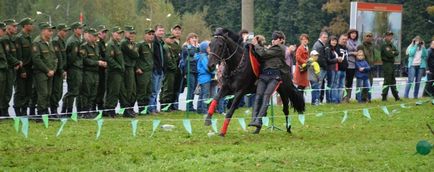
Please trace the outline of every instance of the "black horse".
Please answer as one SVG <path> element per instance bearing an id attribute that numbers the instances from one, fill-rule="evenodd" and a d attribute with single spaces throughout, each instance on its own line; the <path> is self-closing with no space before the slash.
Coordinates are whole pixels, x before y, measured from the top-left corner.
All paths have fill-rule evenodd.
<path id="1" fill-rule="evenodd" d="M 213 98 L 208 111 L 208 115 L 205 120 L 205 125 L 211 125 L 211 119 L 219 100 L 228 95 L 234 95 L 230 108 L 226 115 L 221 131 L 220 136 L 225 136 L 229 124 L 234 112 L 237 108 L 240 101 L 243 96 L 249 93 L 253 93 L 256 91 L 256 87 L 255 83 L 257 78 L 251 66 L 251 61 L 248 54 L 256 54 L 251 52 L 252 45 L 248 45 L 243 47 L 240 36 L 229 30 L 221 28 L 218 28 L 214 34 L 214 38 L 211 40 L 210 47 L 210 57 L 207 68 L 214 69 L 217 64 L 223 64 L 224 68 L 222 80 L 222 86 L 217 95 Z M 300 114 L 305 111 L 305 104 L 303 96 L 296 88 L 293 84 L 290 75 L 288 66 L 288 72 L 283 72 L 282 77 L 282 82 L 277 90 L 280 95 L 283 105 L 283 111 L 285 115 L 287 132 L 291 134 L 291 127 L 288 123 L 289 107 L 289 100 L 293 108 Z M 259 133 L 262 127 L 258 127 L 254 133 Z"/>

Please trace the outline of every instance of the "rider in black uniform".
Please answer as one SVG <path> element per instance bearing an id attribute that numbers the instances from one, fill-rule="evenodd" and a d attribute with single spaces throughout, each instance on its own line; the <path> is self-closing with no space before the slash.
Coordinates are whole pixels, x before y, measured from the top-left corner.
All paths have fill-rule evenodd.
<path id="1" fill-rule="evenodd" d="M 277 88 L 281 80 L 281 70 L 285 64 L 285 49 L 284 45 L 285 37 L 284 33 L 280 31 L 274 31 L 272 35 L 272 45 L 268 48 L 263 47 L 258 44 L 256 39 L 253 40 L 252 43 L 255 47 L 255 52 L 259 55 L 259 59 L 261 64 L 261 72 L 258 80 L 257 81 L 257 85 L 255 101 L 253 108 L 252 116 L 252 120 L 249 125 L 250 126 L 262 127 L 262 117 L 267 113 L 268 104 L 273 93 Z"/>

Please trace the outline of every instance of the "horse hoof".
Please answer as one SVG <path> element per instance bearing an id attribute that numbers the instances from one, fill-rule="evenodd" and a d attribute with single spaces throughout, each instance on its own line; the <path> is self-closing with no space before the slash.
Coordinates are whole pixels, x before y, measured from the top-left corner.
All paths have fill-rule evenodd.
<path id="1" fill-rule="evenodd" d="M 221 137 L 225 137 L 225 134 L 224 133 L 220 133 L 219 136 Z"/>
<path id="2" fill-rule="evenodd" d="M 207 116 L 205 119 L 205 126 L 210 126 L 211 124 L 211 119 L 212 117 L 208 115 Z"/>

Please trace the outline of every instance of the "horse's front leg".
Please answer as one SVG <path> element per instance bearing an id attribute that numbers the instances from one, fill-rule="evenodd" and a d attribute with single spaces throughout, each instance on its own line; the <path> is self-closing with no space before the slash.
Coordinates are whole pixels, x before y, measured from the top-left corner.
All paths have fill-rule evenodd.
<path id="1" fill-rule="evenodd" d="M 244 91 L 238 91 L 240 92 L 236 92 L 236 95 L 235 93 L 234 98 L 231 104 L 231 106 L 226 115 L 225 118 L 221 131 L 220 136 L 224 137 L 226 135 L 228 126 L 235 110 L 237 109 L 241 99 L 245 95 Z"/>
<path id="2" fill-rule="evenodd" d="M 215 111 L 215 109 L 218 105 L 219 100 L 228 94 L 228 89 L 225 89 L 223 86 L 223 88 L 219 90 L 216 96 L 215 96 L 210 104 L 208 111 L 207 117 L 205 119 L 205 126 L 210 126 L 211 124 L 211 120 L 213 115 Z"/>
<path id="3" fill-rule="evenodd" d="M 288 133 L 291 133 L 291 126 L 289 122 L 289 99 L 288 92 L 286 92 L 283 90 L 279 89 L 279 93 L 282 101 L 283 107 L 283 111 L 285 116 L 286 122 L 285 128 L 286 128 Z"/>

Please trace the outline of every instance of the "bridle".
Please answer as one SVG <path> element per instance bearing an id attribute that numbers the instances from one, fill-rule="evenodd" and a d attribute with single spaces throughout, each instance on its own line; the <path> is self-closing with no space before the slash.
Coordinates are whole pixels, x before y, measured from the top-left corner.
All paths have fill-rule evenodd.
<path id="1" fill-rule="evenodd" d="M 209 52 L 209 54 L 214 56 L 218 58 L 221 62 L 225 63 L 225 61 L 230 60 L 233 56 L 234 58 L 234 56 L 240 47 L 237 43 L 234 52 L 230 53 L 230 56 L 228 58 L 224 58 L 213 52 Z M 222 54 L 226 51 L 229 53 L 230 51 L 228 46 L 227 45 L 228 43 L 226 42 L 227 38 L 223 37 L 225 36 L 215 35 L 214 38 L 216 39 L 218 38 L 222 38 L 223 39 L 225 43 L 224 42 L 224 46 Z"/>

